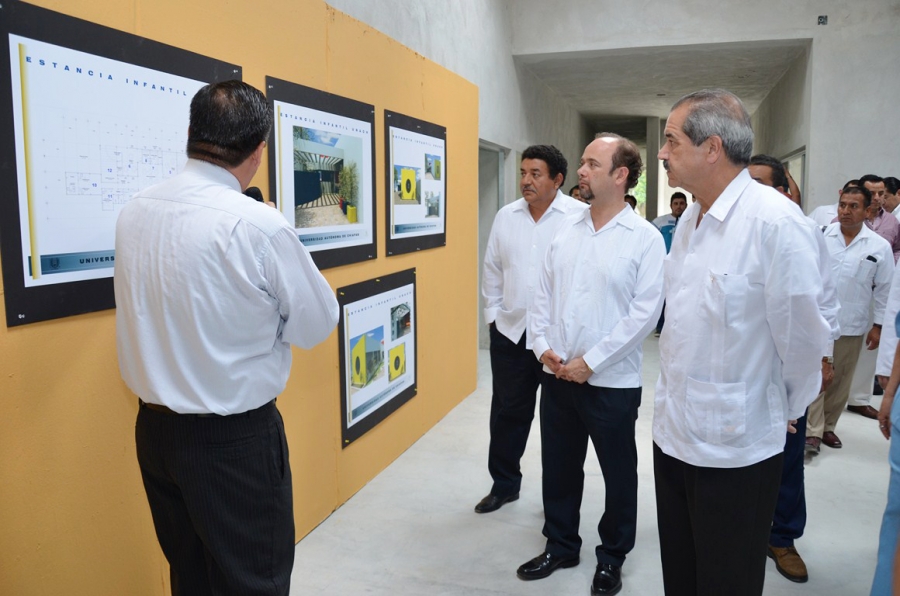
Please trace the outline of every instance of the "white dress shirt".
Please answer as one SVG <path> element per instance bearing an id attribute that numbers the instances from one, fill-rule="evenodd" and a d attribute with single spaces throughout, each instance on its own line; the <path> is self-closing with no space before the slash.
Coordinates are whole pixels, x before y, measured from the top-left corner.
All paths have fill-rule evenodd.
<path id="1" fill-rule="evenodd" d="M 550 348 L 566 362 L 580 356 L 594 372 L 587 382 L 592 385 L 613 388 L 635 388 L 641 386 L 642 341 L 656 325 L 662 308 L 663 292 L 662 264 L 665 257 L 664 241 L 658 230 L 638 215 L 626 204 L 618 214 L 599 230 L 595 231 L 589 210 L 569 218 L 556 234 L 547 251 L 531 314 L 529 334 L 533 336 L 533 351 L 538 359 Z"/>
<path id="2" fill-rule="evenodd" d="M 569 215 L 587 210 L 587 205 L 558 191 L 556 196 L 539 221 L 535 222 L 524 197 L 502 207 L 495 217 L 485 255 L 482 279 L 482 292 L 485 302 L 484 317 L 487 324 L 494 323 L 497 330 L 514 343 L 518 343 L 526 329 L 528 312 L 532 303 L 546 249 L 557 230 Z M 532 346 L 526 338 L 526 349 Z"/>
<path id="3" fill-rule="evenodd" d="M 846 336 L 857 336 L 865 334 L 869 331 L 869 317 L 870 307 L 874 298 L 874 323 L 882 324 L 894 266 L 893 255 L 890 244 L 876 233 L 864 225 L 854 239 L 847 246 L 840 228 L 840 223 L 833 223 L 824 232 L 824 238 L 832 260 L 832 273 L 838 288 L 838 296 L 841 306 L 839 318 L 841 333 Z"/>
<path id="4" fill-rule="evenodd" d="M 335 326 L 339 307 L 330 286 L 317 269 L 293 229 L 279 211 L 242 195 L 238 180 L 227 170 L 203 161 L 189 160 L 181 174 L 138 193 L 124 206 L 117 221 L 115 279 L 117 348 L 121 375 L 131 390 L 146 402 L 164 405 L 179 413 L 234 414 L 257 408 L 273 399 L 284 389 L 291 367 L 291 343 L 307 349 L 324 340 Z"/>
<path id="5" fill-rule="evenodd" d="M 753 182 L 745 168 L 726 188 L 696 226 L 702 204 L 692 204 L 682 217 L 665 264 L 667 318 L 660 341 L 660 377 L 657 385 L 653 429 L 654 440 L 664 453 L 695 466 L 729 468 L 749 466 L 783 451 L 787 420 L 799 418 L 816 395 L 821 381 L 821 361 L 830 331 L 819 309 L 822 291 L 814 231 L 790 203 L 776 190 Z"/>
<path id="6" fill-rule="evenodd" d="M 893 277 L 885 308 L 876 367 L 876 375 L 890 377 L 898 341 L 895 325 L 895 320 L 900 309 L 900 261 L 894 268 Z"/>
<path id="7" fill-rule="evenodd" d="M 829 226 L 837 216 L 837 203 L 829 205 L 823 205 L 818 207 L 811 212 L 808 217 L 814 221 L 819 226 Z"/>
<path id="8" fill-rule="evenodd" d="M 833 354 L 834 343 L 841 335 L 839 320 L 840 306 L 835 278 L 832 273 L 831 256 L 828 250 L 821 227 L 809 218 L 804 217 L 803 221 L 812 229 L 818 249 L 818 266 L 823 288 L 823 292 L 819 306 L 820 312 L 830 328 L 830 333 L 823 356 L 832 358 Z M 796 208 L 796 212 L 801 216 L 803 216 L 801 208 L 791 201 Z"/>

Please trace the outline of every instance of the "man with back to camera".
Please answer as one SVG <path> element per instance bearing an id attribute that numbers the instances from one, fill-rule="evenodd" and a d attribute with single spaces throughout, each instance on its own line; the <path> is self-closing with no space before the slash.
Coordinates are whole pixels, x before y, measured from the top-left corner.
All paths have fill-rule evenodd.
<path id="1" fill-rule="evenodd" d="M 657 386 L 653 429 L 657 511 L 664 584 L 666 595 L 721 596 L 759 596 L 763 590 L 767 548 L 781 476 L 785 431 L 791 421 L 800 417 L 821 383 L 821 362 L 830 329 L 818 310 L 822 291 L 814 232 L 794 207 L 773 189 L 754 183 L 746 170 L 754 140 L 749 115 L 738 97 L 722 89 L 711 89 L 688 94 L 674 104 L 665 126 L 666 142 L 659 152 L 671 186 L 683 187 L 699 200 L 684 212 L 665 263 L 667 319 L 660 341 L 660 377 Z"/>
<path id="2" fill-rule="evenodd" d="M 520 187 L 523 197 L 502 208 L 495 217 L 486 251 L 482 279 L 482 292 L 485 302 L 485 321 L 490 327 L 490 348 L 493 389 L 491 406 L 488 469 L 493 480 L 491 491 L 475 507 L 476 513 L 489 513 L 518 498 L 522 479 L 520 464 L 534 415 L 537 389 L 540 382 L 541 368 L 531 352 L 531 342 L 526 333 L 528 316 L 546 248 L 556 231 L 568 215 L 586 210 L 588 206 L 562 193 L 560 189 L 567 173 L 567 161 L 554 146 L 536 145 L 528 147 L 522 154 Z"/>
<path id="3" fill-rule="evenodd" d="M 775 561 L 777 571 L 788 580 L 800 583 L 808 581 L 808 569 L 793 543 L 803 535 L 807 518 L 804 479 L 804 459 L 807 417 L 805 413 L 794 425 L 796 433 L 786 432 L 783 470 L 771 529 L 767 554 Z M 819 309 L 830 328 L 830 336 L 822 358 L 822 392 L 829 387 L 834 378 L 833 359 L 834 341 L 840 337 L 838 318 L 840 308 L 833 276 L 831 272 L 831 257 L 822 235 L 812 220 L 804 217 L 804 222 L 813 228 L 818 250 L 817 262 L 823 287 Z M 788 175 L 782 163 L 773 157 L 765 155 L 751 156 L 748 172 L 752 178 L 761 184 L 772 187 L 797 204 L 791 195 Z"/>
<path id="4" fill-rule="evenodd" d="M 525 581 L 545 578 L 558 568 L 573 567 L 580 562 L 579 518 L 584 484 L 584 463 L 589 437 L 594 446 L 604 478 L 606 491 L 605 510 L 598 527 L 601 543 L 596 549 L 597 563 L 590 594 L 615 594 L 622 589 L 621 568 L 635 542 L 637 507 L 637 455 L 635 443 L 635 425 L 641 398 L 642 341 L 652 329 L 661 309 L 664 244 L 658 230 L 623 203 L 624 193 L 637 183 L 642 167 L 639 151 L 632 142 L 616 134 L 603 133 L 585 148 L 578 174 L 582 196 L 592 200 L 590 209 L 567 219 L 548 247 L 531 313 L 529 334 L 533 335 L 533 352 L 543 365 L 541 419 L 545 551 L 519 567 L 516 574 Z"/>
<path id="5" fill-rule="evenodd" d="M 820 443 L 835 449 L 843 446 L 834 430 L 850 394 L 851 384 L 863 344 L 869 350 L 875 350 L 879 346 L 882 322 L 894 268 L 893 255 L 887 242 L 864 224 L 872 196 L 866 188 L 848 188 L 841 195 L 838 210 L 839 223 L 831 224 L 824 232 L 825 241 L 832 258 L 832 269 L 841 306 L 839 318 L 842 336 L 834 343 L 835 383 L 817 397 L 816 401 L 810 406 L 806 441 L 810 451 L 817 454 Z M 870 309 L 874 303 L 874 323 L 870 326 Z"/>
<path id="6" fill-rule="evenodd" d="M 122 377 L 140 401 L 135 431 L 138 461 L 160 545 L 170 565 L 172 592 L 175 596 L 199 596 L 216 594 L 285 595 L 289 592 L 295 540 L 291 473 L 282 419 L 274 399 L 284 388 L 291 369 L 291 344 L 310 349 L 329 336 L 338 319 L 338 302 L 291 226 L 279 212 L 241 194 L 256 173 L 273 122 L 265 95 L 239 80 L 206 85 L 191 99 L 186 168 L 175 177 L 138 193 L 122 210 L 117 222 L 115 283 L 118 358 Z"/>

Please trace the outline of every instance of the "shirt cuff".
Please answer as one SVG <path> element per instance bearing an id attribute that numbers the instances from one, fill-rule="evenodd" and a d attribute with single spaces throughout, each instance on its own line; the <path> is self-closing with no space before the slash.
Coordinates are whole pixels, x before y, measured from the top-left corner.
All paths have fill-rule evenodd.
<path id="1" fill-rule="evenodd" d="M 540 361 L 542 354 L 550 348 L 549 344 L 544 337 L 545 336 L 541 336 L 534 339 L 532 349 L 537 359 Z"/>
<path id="2" fill-rule="evenodd" d="M 825 351 L 823 356 L 831 358 L 833 357 L 834 345 L 834 339 L 830 339 L 826 342 Z"/>
<path id="3" fill-rule="evenodd" d="M 496 320 L 499 308 L 497 307 L 484 308 L 484 313 L 485 323 L 489 325 Z"/>
<path id="4" fill-rule="evenodd" d="M 604 360 L 604 358 L 596 346 L 586 353 L 582 357 L 586 364 L 595 375 Z"/>

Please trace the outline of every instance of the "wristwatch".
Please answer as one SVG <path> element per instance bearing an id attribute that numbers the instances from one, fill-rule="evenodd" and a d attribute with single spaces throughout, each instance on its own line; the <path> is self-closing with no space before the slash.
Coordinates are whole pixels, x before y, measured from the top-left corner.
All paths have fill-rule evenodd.
<path id="1" fill-rule="evenodd" d="M 833 357 L 827 357 L 827 356 L 822 358 L 822 362 L 825 363 L 832 365 L 834 364 L 834 360 Z"/>

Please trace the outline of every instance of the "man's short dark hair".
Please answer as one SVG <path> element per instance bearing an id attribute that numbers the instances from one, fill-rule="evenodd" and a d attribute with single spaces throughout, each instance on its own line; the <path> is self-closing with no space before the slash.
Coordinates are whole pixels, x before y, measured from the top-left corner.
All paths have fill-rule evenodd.
<path id="1" fill-rule="evenodd" d="M 673 201 L 677 198 L 679 198 L 683 199 L 687 202 L 687 198 L 686 194 L 680 191 L 676 191 L 671 195 L 670 200 L 670 206 Z"/>
<path id="2" fill-rule="evenodd" d="M 567 161 L 560 151 L 554 146 L 550 145 L 533 145 L 526 148 L 522 154 L 522 160 L 529 159 L 535 159 L 543 161 L 547 164 L 548 170 L 551 178 L 556 178 L 557 174 L 562 174 L 564 182 L 567 172 Z"/>
<path id="3" fill-rule="evenodd" d="M 749 165 L 768 166 L 771 170 L 771 175 L 773 187 L 782 189 L 783 191 L 788 192 L 790 187 L 787 177 L 785 168 L 781 161 L 771 156 L 762 154 L 758 154 L 751 157 Z"/>
<path id="4" fill-rule="evenodd" d="M 595 138 L 610 138 L 618 141 L 616 149 L 612 157 L 610 172 L 611 174 L 616 168 L 624 167 L 628 169 L 628 177 L 626 181 L 625 190 L 627 191 L 635 187 L 637 184 L 643 169 L 643 163 L 640 156 L 640 152 L 636 145 L 628 139 L 615 133 L 603 132 Z"/>
<path id="5" fill-rule="evenodd" d="M 273 122 L 272 114 L 264 95 L 252 86 L 237 80 L 231 80 L 207 85 L 197 92 L 191 101 L 187 151 L 188 157 L 203 160 L 225 167 L 236 167 L 245 161 L 269 135 Z"/>
<path id="6" fill-rule="evenodd" d="M 572 194 L 575 190 L 579 190 L 579 185 L 575 184 L 572 188 L 570 188 L 568 193 L 571 197 Z"/>
<path id="7" fill-rule="evenodd" d="M 886 190 L 889 194 L 895 195 L 900 189 L 900 181 L 895 177 L 890 176 L 882 178 L 885 184 Z"/>
<path id="8" fill-rule="evenodd" d="M 844 190 L 842 194 L 842 198 L 849 195 L 858 194 L 863 196 L 864 202 L 864 207 L 867 208 L 871 205 L 872 196 L 870 191 L 864 187 L 860 186 L 861 187 L 850 187 Z"/>
<path id="9" fill-rule="evenodd" d="M 859 179 L 860 186 L 864 186 L 865 183 L 869 183 L 876 184 L 884 182 L 884 180 L 882 177 L 872 174 L 866 174 Z"/>
<path id="10" fill-rule="evenodd" d="M 842 192 L 843 192 L 850 188 L 857 188 L 862 187 L 860 180 L 856 179 L 852 179 L 847 181 L 842 188 Z"/>
<path id="11" fill-rule="evenodd" d="M 694 146 L 698 146 L 708 138 L 715 135 L 720 137 L 725 155 L 732 164 L 747 166 L 751 155 L 754 137 L 749 114 L 740 99 L 732 93 L 723 89 L 705 89 L 684 96 L 674 104 L 672 111 L 684 104 L 688 105 L 689 111 L 682 126 L 684 134 L 689 137 Z"/>

